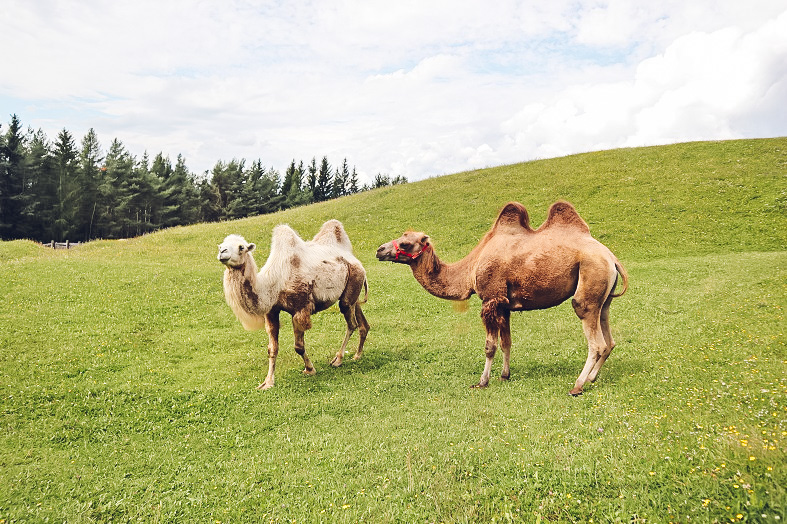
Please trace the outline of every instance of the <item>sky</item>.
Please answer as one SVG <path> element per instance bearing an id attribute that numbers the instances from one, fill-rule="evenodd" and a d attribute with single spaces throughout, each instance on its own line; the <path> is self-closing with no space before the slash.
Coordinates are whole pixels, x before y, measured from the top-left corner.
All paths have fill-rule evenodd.
<path id="1" fill-rule="evenodd" d="M 182 154 L 190 171 L 201 175 L 221 160 L 246 159 L 283 172 L 291 161 L 327 158 L 336 167 L 346 158 L 364 184 L 378 173 L 415 180 L 474 169 L 598 150 L 690 141 L 787 136 L 787 1 L 778 0 L 552 0 L 546 1 L 384 0 L 0 0 L 0 133 L 15 113 L 25 127 L 43 130 L 52 142 L 66 128 L 78 142 L 93 127 L 105 151 L 116 138 L 135 156 L 163 154 L 173 161 Z"/>

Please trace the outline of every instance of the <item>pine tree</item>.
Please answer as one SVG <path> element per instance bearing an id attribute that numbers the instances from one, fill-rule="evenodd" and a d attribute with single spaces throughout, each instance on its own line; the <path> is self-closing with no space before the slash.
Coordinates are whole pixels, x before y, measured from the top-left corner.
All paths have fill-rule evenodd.
<path id="1" fill-rule="evenodd" d="M 261 197 L 260 192 L 261 180 L 266 173 L 259 160 L 253 162 L 248 170 L 243 170 L 235 193 L 235 197 L 229 204 L 229 214 L 230 218 L 242 218 L 259 214 L 261 207 Z"/>
<path id="2" fill-rule="evenodd" d="M 180 194 L 178 198 L 179 208 L 178 216 L 179 218 L 178 224 L 183 225 L 193 224 L 199 221 L 199 206 L 200 206 L 198 189 L 194 177 L 188 170 L 183 156 L 179 153 L 176 163 L 173 174 L 176 184 L 180 186 Z"/>
<path id="3" fill-rule="evenodd" d="M 303 161 L 300 161 L 295 173 L 291 187 L 286 197 L 287 201 L 289 207 L 295 207 L 308 204 L 310 200 L 310 196 L 304 187 L 304 179 L 306 175 L 306 170 Z"/>
<path id="4" fill-rule="evenodd" d="M 64 128 L 58 135 L 58 139 L 54 147 L 53 155 L 57 180 L 57 196 L 55 206 L 55 215 L 51 240 L 63 241 L 68 239 L 70 234 L 74 233 L 77 210 L 78 195 L 80 188 L 78 184 L 77 161 L 78 154 L 73 136 Z"/>
<path id="5" fill-rule="evenodd" d="M 143 214 L 143 226 L 146 231 L 152 231 L 159 228 L 165 223 L 167 215 L 165 208 L 165 196 L 162 188 L 168 179 L 172 176 L 173 170 L 170 160 L 161 153 L 158 153 L 154 159 L 149 169 L 143 178 L 143 190 L 142 194 Z"/>
<path id="6" fill-rule="evenodd" d="M 160 226 L 161 204 L 162 199 L 159 180 L 150 169 L 147 152 L 139 162 L 130 157 L 131 164 L 126 171 L 125 176 L 121 182 L 121 199 L 118 209 L 121 225 L 120 235 L 124 237 L 138 236 L 156 229 Z M 168 160 L 164 160 L 165 166 L 168 165 Z"/>
<path id="7" fill-rule="evenodd" d="M 221 212 L 221 196 L 219 190 L 213 183 L 212 179 L 203 179 L 199 184 L 198 189 L 200 204 L 200 221 L 207 222 L 215 222 L 220 220 Z"/>
<path id="8" fill-rule="evenodd" d="M 22 196 L 22 218 L 19 229 L 18 236 L 25 238 L 32 238 L 44 241 L 52 239 L 56 211 L 57 191 L 56 171 L 54 161 L 49 143 L 43 131 L 40 130 L 33 134 L 26 149 L 24 160 L 24 190 Z"/>
<path id="9" fill-rule="evenodd" d="M 75 229 L 81 239 L 86 241 L 94 238 L 94 230 L 100 198 L 99 187 L 101 180 L 102 164 L 103 158 L 100 145 L 95 131 L 91 128 L 83 138 L 78 161 L 78 176 L 79 196 L 77 208 Z"/>
<path id="10" fill-rule="evenodd" d="M 261 163 L 258 159 L 258 170 L 261 175 L 255 181 L 255 192 L 257 196 L 259 204 L 255 213 L 262 214 L 272 213 L 284 208 L 284 204 L 285 198 L 282 193 L 280 177 L 277 171 L 273 169 L 263 170 Z"/>
<path id="11" fill-rule="evenodd" d="M 323 156 L 317 177 L 316 186 L 314 190 L 314 201 L 319 202 L 327 200 L 331 197 L 332 180 L 331 167 L 326 156 Z"/>
<path id="12" fill-rule="evenodd" d="M 246 161 L 233 159 L 230 163 L 225 163 L 222 161 L 218 161 L 213 169 L 210 183 L 211 189 L 209 196 L 216 208 L 217 220 L 223 220 L 234 218 L 236 213 L 241 213 L 244 207 L 243 203 L 238 201 L 241 197 L 244 175 L 243 165 Z"/>
<path id="13" fill-rule="evenodd" d="M 348 187 L 348 194 L 354 194 L 358 193 L 360 189 L 358 183 L 359 183 L 358 176 L 354 165 L 352 172 L 350 176 Z"/>
<path id="14" fill-rule="evenodd" d="M 0 239 L 10 239 L 19 238 L 23 207 L 22 196 L 24 189 L 24 182 L 23 165 L 25 140 L 22 133 L 20 119 L 14 114 L 2 142 L 0 150 Z"/>
<path id="15" fill-rule="evenodd" d="M 308 168 L 307 183 L 307 188 L 308 194 L 307 199 L 309 203 L 316 202 L 317 178 L 318 169 L 316 163 L 316 159 L 314 156 Z"/>
<path id="16" fill-rule="evenodd" d="M 349 178 L 350 176 L 349 169 L 346 158 L 344 158 L 341 168 L 337 167 L 332 184 L 331 195 L 332 198 L 338 198 L 348 194 L 347 187 L 349 183 Z"/>
<path id="17" fill-rule="evenodd" d="M 128 182 L 131 177 L 131 172 L 133 168 L 133 159 L 116 137 L 112 142 L 106 156 L 104 165 L 100 171 L 101 175 L 98 187 L 99 196 L 96 226 L 95 230 L 99 238 L 118 238 L 123 236 L 123 217 L 118 213 L 121 202 L 126 199 L 128 190 Z"/>
<path id="18" fill-rule="evenodd" d="M 285 173 L 285 177 L 281 187 L 281 196 L 283 197 L 282 208 L 290 208 L 299 206 L 308 202 L 308 195 L 303 186 L 304 182 L 304 176 L 305 172 L 304 165 L 302 161 L 296 167 L 295 160 L 293 160 Z"/>
<path id="19" fill-rule="evenodd" d="M 385 175 L 378 173 L 375 177 L 372 183 L 372 188 L 374 189 L 384 187 L 391 185 L 391 180 L 389 175 Z"/>
<path id="20" fill-rule="evenodd" d="M 295 181 L 297 168 L 295 160 L 293 159 L 285 172 L 285 175 L 281 187 L 281 195 L 284 199 L 283 203 L 283 207 L 286 208 L 293 207 L 288 205 L 287 196 L 290 192 L 292 188 L 297 182 Z"/>
<path id="21" fill-rule="evenodd" d="M 7 172 L 9 164 L 7 157 L 6 137 L 4 133 L 0 133 L 0 240 L 5 239 L 4 219 L 6 202 L 8 190 L 7 185 L 8 181 L 7 176 Z M 2 129 L 2 124 L 0 124 L 0 132 Z"/>
<path id="22" fill-rule="evenodd" d="M 177 170 L 173 169 L 169 158 L 165 158 L 161 152 L 155 158 L 151 172 L 156 177 L 159 184 L 159 196 L 161 200 L 160 213 L 157 223 L 162 227 L 171 227 L 180 223 L 180 219 L 183 203 L 184 186 L 188 181 L 185 173 L 181 170 Z"/>

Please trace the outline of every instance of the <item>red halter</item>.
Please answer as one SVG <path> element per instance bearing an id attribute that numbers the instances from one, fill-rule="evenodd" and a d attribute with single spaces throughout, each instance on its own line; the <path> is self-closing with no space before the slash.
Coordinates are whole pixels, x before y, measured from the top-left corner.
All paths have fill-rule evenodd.
<path id="1" fill-rule="evenodd" d="M 404 256 L 413 260 L 417 259 L 423 252 L 430 248 L 430 243 L 425 244 L 419 252 L 415 254 L 411 254 L 401 249 L 396 241 L 393 241 L 392 243 L 395 250 L 395 260 L 398 261 L 400 255 L 404 255 Z"/>

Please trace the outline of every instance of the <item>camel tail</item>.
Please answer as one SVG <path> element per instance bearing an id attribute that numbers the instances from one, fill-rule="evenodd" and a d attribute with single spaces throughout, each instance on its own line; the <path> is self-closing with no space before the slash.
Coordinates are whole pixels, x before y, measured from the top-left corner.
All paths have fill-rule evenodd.
<path id="1" fill-rule="evenodd" d="M 613 293 L 609 296 L 613 298 L 622 296 L 626 292 L 628 288 L 628 275 L 626 270 L 622 264 L 616 259 L 615 262 L 615 266 L 618 273 L 622 278 L 623 282 L 622 290 L 618 293 Z"/>
<path id="2" fill-rule="evenodd" d="M 364 296 L 363 300 L 360 300 L 360 296 L 357 303 L 360 304 L 364 304 L 367 302 L 368 298 L 368 282 L 366 278 L 365 278 L 363 283 L 364 289 Z"/>

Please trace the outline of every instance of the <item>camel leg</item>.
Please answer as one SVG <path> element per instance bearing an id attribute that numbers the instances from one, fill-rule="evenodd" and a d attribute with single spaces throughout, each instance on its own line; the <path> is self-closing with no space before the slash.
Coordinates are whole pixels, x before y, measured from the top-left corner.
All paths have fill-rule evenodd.
<path id="1" fill-rule="evenodd" d="M 503 354 L 503 368 L 501 374 L 501 380 L 508 380 L 510 377 L 510 356 L 511 344 L 510 321 L 510 311 L 504 309 L 503 314 L 504 321 L 501 326 L 500 333 L 500 343 Z"/>
<path id="2" fill-rule="evenodd" d="M 366 338 L 368 333 L 370 329 L 370 326 L 363 313 L 360 304 L 356 304 L 355 308 L 356 318 L 358 324 L 360 341 L 358 348 L 354 355 L 353 359 L 356 360 L 360 359 L 363 353 L 363 349 Z"/>
<path id="3" fill-rule="evenodd" d="M 471 387 L 475 388 L 483 388 L 487 387 L 489 382 L 493 360 L 496 352 L 498 335 L 497 329 L 491 330 L 487 327 L 487 335 L 485 345 L 485 353 L 486 359 L 484 368 L 478 384 Z"/>
<path id="4" fill-rule="evenodd" d="M 486 359 L 484 368 L 478 384 L 472 387 L 483 388 L 488 386 L 493 360 L 496 352 L 498 339 L 500 335 L 500 331 L 507 325 L 507 311 L 499 306 L 508 301 L 504 299 L 488 299 L 484 301 L 481 312 L 481 316 L 484 323 L 487 335 L 486 334 L 485 351 Z"/>
<path id="5" fill-rule="evenodd" d="M 484 368 L 478 384 L 473 386 L 475 388 L 484 388 L 488 386 L 493 362 L 497 347 L 497 343 L 499 335 L 499 330 L 497 322 L 486 322 L 486 329 L 485 354 L 486 358 Z"/>
<path id="6" fill-rule="evenodd" d="M 576 313 L 582 321 L 584 334 L 588 342 L 588 356 L 585 364 L 570 394 L 574 396 L 582 394 L 584 385 L 588 380 L 589 374 L 603 354 L 606 348 L 606 345 L 601 327 L 600 316 L 600 311 L 592 306 L 588 307 L 575 299 L 571 301 Z"/>
<path id="7" fill-rule="evenodd" d="M 355 315 L 355 304 L 348 306 L 340 302 L 339 305 L 340 310 L 344 315 L 347 327 L 344 339 L 340 349 L 335 356 L 330 362 L 332 366 L 337 367 L 341 366 L 349 339 L 357 327 L 357 323 Z"/>
<path id="8" fill-rule="evenodd" d="M 611 302 L 613 297 L 609 296 L 605 302 L 600 315 L 600 321 L 602 333 L 605 341 L 605 349 L 601 357 L 597 362 L 587 377 L 589 381 L 594 382 L 602 366 L 610 355 L 615 346 L 616 345 L 612 336 L 609 324 L 609 313 Z"/>
<path id="9" fill-rule="evenodd" d="M 310 317 L 307 312 L 301 311 L 293 315 L 294 344 L 296 353 L 302 357 L 305 367 L 303 373 L 307 375 L 315 375 L 316 371 L 305 351 L 305 330 L 311 327 Z"/>
<path id="10" fill-rule="evenodd" d="M 332 366 L 337 367 L 341 366 L 347 345 L 353 331 L 348 327 L 342 344 L 340 350 L 336 354 L 330 363 Z"/>
<path id="11" fill-rule="evenodd" d="M 279 312 L 269 312 L 265 318 L 265 327 L 269 337 L 268 352 L 268 372 L 264 382 L 256 388 L 264 390 L 274 386 L 275 378 L 274 378 L 276 358 L 278 353 L 279 317 Z"/>

